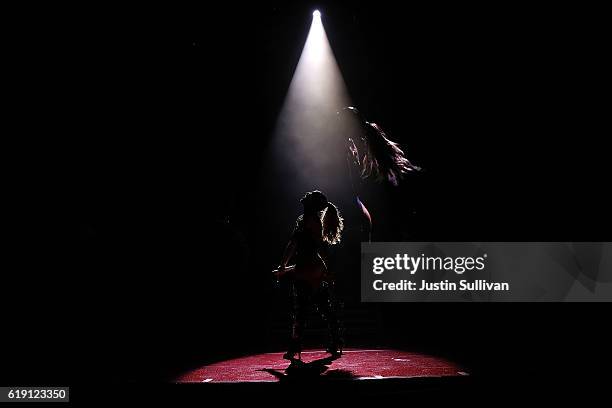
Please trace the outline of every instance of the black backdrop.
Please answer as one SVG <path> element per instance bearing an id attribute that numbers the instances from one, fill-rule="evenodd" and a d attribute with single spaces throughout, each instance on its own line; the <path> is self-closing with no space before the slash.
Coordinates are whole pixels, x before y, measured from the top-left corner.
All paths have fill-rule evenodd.
<path id="1" fill-rule="evenodd" d="M 71 84 L 66 128 L 77 141 L 73 171 L 80 229 L 77 277 L 66 312 L 74 317 L 70 335 L 49 336 L 48 343 L 76 358 L 76 365 L 58 365 L 55 357 L 37 355 L 38 343 L 14 341 L 36 357 L 8 363 L 5 377 L 30 382 L 146 381 L 168 379 L 187 368 L 224 357 L 280 347 L 268 338 L 267 311 L 276 304 L 266 275 L 278 259 L 290 227 L 284 221 L 297 215 L 298 208 L 279 207 L 273 179 L 266 179 L 264 155 L 307 32 L 313 8 L 321 9 L 326 31 L 354 103 L 407 148 L 410 158 L 426 170 L 397 188 L 372 187 L 369 198 L 380 216 L 377 240 L 519 240 L 592 241 L 609 239 L 610 199 L 605 190 L 609 174 L 602 122 L 605 62 L 601 27 L 596 10 L 527 5 L 402 7 L 365 2 L 307 4 L 278 2 L 253 5 L 209 5 L 178 10 L 108 8 L 77 10 L 68 23 L 52 25 L 40 38 L 50 60 L 66 66 L 59 75 Z M 518 381 L 523 378 L 576 378 L 574 372 L 589 373 L 605 360 L 607 307 L 601 304 L 410 304 L 382 306 L 381 345 L 423 350 L 455 358 L 483 377 Z"/>

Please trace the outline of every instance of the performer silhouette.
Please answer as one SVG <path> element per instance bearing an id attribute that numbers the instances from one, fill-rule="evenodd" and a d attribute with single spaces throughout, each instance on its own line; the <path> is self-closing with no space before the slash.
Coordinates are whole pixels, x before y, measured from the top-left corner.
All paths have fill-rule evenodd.
<path id="1" fill-rule="evenodd" d="M 340 323 L 336 313 L 336 306 L 333 295 L 333 279 L 321 255 L 321 251 L 325 245 L 335 245 L 340 241 L 343 224 L 338 208 L 320 191 L 307 192 L 300 201 L 303 205 L 303 214 L 298 217 L 294 231 L 287 245 L 278 268 L 274 272 L 277 277 L 286 277 L 290 280 L 292 303 L 292 324 L 289 348 L 284 357 L 289 360 L 294 360 L 296 356 L 301 360 L 301 350 L 305 319 L 311 305 L 314 305 L 327 323 L 329 330 L 329 344 L 327 350 L 334 357 L 340 356 L 342 352 L 342 343 Z M 295 265 L 287 266 L 291 258 L 295 258 Z"/>

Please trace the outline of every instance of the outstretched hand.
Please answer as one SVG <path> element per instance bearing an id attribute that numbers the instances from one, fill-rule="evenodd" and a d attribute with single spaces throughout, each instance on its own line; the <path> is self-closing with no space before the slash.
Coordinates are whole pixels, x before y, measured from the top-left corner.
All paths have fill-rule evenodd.
<path id="1" fill-rule="evenodd" d="M 286 273 L 286 267 L 282 265 L 280 265 L 276 268 L 278 269 L 273 270 L 273 272 L 274 276 L 278 279 L 279 278 Z"/>
<path id="2" fill-rule="evenodd" d="M 290 266 L 283 265 L 279 265 L 276 269 L 272 271 L 272 272 L 276 278 L 280 278 L 281 277 L 287 273 L 295 269 L 295 265 L 288 265 Z"/>

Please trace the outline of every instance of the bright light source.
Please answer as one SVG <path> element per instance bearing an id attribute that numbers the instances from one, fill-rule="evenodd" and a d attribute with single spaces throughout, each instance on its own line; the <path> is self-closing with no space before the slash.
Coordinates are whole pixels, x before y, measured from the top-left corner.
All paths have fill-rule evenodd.
<path id="1" fill-rule="evenodd" d="M 276 125 L 271 163 L 279 169 L 276 177 L 283 179 L 277 183 L 283 186 L 286 197 L 294 197 L 301 194 L 308 189 L 316 188 L 339 195 L 345 193 L 350 197 L 350 183 L 346 183 L 346 133 L 343 128 L 344 124 L 337 117 L 336 112 L 350 104 L 350 97 L 325 32 L 320 11 L 314 10 L 311 26 Z"/>

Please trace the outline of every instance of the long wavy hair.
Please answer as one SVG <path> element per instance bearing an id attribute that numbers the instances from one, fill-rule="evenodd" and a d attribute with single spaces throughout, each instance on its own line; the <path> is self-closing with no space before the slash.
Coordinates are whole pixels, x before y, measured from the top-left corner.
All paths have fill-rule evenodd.
<path id="1" fill-rule="evenodd" d="M 328 201 L 327 206 L 323 211 L 322 219 L 323 231 L 323 240 L 329 244 L 334 245 L 340 242 L 341 238 L 341 233 L 344 227 L 343 219 L 336 205 Z"/>
<path id="2" fill-rule="evenodd" d="M 316 190 L 311 192 L 306 193 L 304 197 L 300 200 L 304 206 L 304 212 L 315 212 L 319 213 L 322 224 L 323 232 L 323 241 L 333 246 L 341 241 L 341 234 L 344 227 L 343 219 L 336 205 L 328 201 L 326 196 L 320 191 Z"/>
<path id="3" fill-rule="evenodd" d="M 358 136 L 357 140 L 361 148 L 358 147 L 353 138 L 348 137 L 349 149 L 361 171 L 361 178 L 373 177 L 378 181 L 387 180 L 394 185 L 398 184 L 400 179 L 407 173 L 421 170 L 421 168 L 411 163 L 406 157 L 399 144 L 389 139 L 387 135 L 379 125 L 366 121 L 357 109 L 353 107 L 346 107 L 340 113 L 350 113 L 357 117 L 361 125 L 362 134 Z"/>

